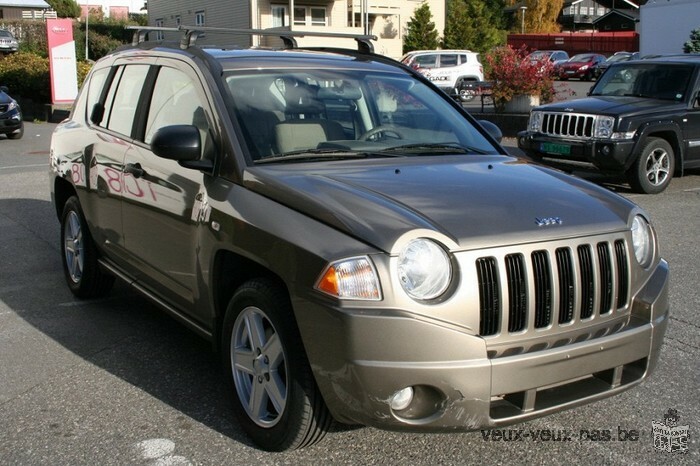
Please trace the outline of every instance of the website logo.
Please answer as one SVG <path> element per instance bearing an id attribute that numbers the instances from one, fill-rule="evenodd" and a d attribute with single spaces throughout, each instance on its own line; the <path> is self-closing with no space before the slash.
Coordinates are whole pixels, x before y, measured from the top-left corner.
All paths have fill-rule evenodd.
<path id="1" fill-rule="evenodd" d="M 688 453 L 689 425 L 681 426 L 677 425 L 680 418 L 677 410 L 670 408 L 664 416 L 664 422 L 652 421 L 653 439 L 654 448 L 660 451 L 670 453 Z"/>

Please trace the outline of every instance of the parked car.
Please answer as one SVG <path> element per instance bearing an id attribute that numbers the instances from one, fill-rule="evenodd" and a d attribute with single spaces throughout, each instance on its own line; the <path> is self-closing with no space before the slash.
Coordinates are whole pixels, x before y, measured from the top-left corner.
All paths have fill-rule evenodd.
<path id="1" fill-rule="evenodd" d="M 531 53 L 527 56 L 527 59 L 534 62 L 535 61 L 547 60 L 554 66 L 566 61 L 570 58 L 567 52 L 562 50 L 538 50 Z"/>
<path id="2" fill-rule="evenodd" d="M 10 31 L 4 29 L 0 29 L 0 53 L 8 53 L 17 52 L 19 48 L 19 44 L 17 40 L 14 36 Z"/>
<path id="3" fill-rule="evenodd" d="M 9 96 L 9 89 L 5 86 L 0 86 L 0 134 L 4 134 L 11 139 L 18 139 L 22 138 L 24 130 L 22 114 L 21 109 L 16 100 Z"/>
<path id="4" fill-rule="evenodd" d="M 632 52 L 617 52 L 609 57 L 604 61 L 597 64 L 594 68 L 594 76 L 596 79 L 613 63 L 626 61 L 639 59 L 639 52 L 630 53 Z"/>
<path id="5" fill-rule="evenodd" d="M 546 164 L 559 167 L 593 170 L 628 181 L 635 190 L 641 193 L 659 193 L 666 189 L 674 175 L 681 175 L 685 169 L 700 167 L 700 85 L 697 78 L 700 74 L 700 59 L 697 54 L 613 63 L 594 86 L 586 98 L 555 103 L 535 108 L 531 113 L 527 130 L 519 133 L 518 146 L 532 157 Z"/>
<path id="6" fill-rule="evenodd" d="M 289 45 L 282 50 L 209 48 L 192 45 L 197 29 L 187 28 L 183 42 L 128 45 L 93 65 L 69 118 L 57 126 L 50 145 L 50 196 L 61 225 L 60 251 L 67 286 L 79 298 L 103 296 L 118 276 L 219 349 L 237 420 L 258 446 L 274 451 L 318 443 L 333 421 L 404 431 L 429 432 L 491 428 L 526 420 L 617 394 L 644 381 L 655 367 L 668 319 L 668 264 L 660 257 L 656 235 L 646 212 L 621 196 L 575 177 L 510 156 L 470 114 L 416 71 L 372 52 L 367 37 L 359 36 L 359 50 L 306 50 L 293 47 L 294 32 L 281 31 Z"/>
<path id="7" fill-rule="evenodd" d="M 594 79 L 594 67 L 607 59 L 603 55 L 591 53 L 584 54 L 579 54 L 574 56 L 568 60 L 560 63 L 555 66 L 556 75 L 562 80 L 566 80 L 572 78 L 576 78 L 582 80 L 590 81 Z"/>
<path id="8" fill-rule="evenodd" d="M 420 72 L 449 95 L 461 101 L 468 101 L 474 98 L 473 93 L 461 92 L 463 82 L 479 82 L 484 80 L 483 67 L 479 59 L 479 54 L 468 50 L 434 50 L 426 51 L 422 50 L 406 53 L 401 61 L 405 64 Z"/>

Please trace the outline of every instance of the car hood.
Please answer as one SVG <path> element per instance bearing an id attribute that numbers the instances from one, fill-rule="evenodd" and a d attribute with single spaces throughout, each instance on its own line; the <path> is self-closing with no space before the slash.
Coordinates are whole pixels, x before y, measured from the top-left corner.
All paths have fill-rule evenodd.
<path id="1" fill-rule="evenodd" d="M 655 112 L 664 112 L 678 108 L 680 109 L 685 108 L 685 104 L 667 100 L 658 99 L 621 96 L 589 96 L 591 97 L 567 101 L 563 101 L 536 108 L 535 110 L 568 112 L 577 113 L 605 114 L 616 116 L 632 116 L 638 114 L 643 114 L 648 115 Z"/>
<path id="2" fill-rule="evenodd" d="M 0 104 L 7 104 L 13 101 L 13 99 L 5 93 L 0 91 Z"/>
<path id="3" fill-rule="evenodd" d="M 429 229 L 446 235 L 462 250 L 548 240 L 616 231 L 626 228 L 632 203 L 595 185 L 550 169 L 505 156 L 435 156 L 427 157 L 400 158 L 397 162 L 380 159 L 353 161 L 274 165 L 251 167 L 245 172 L 243 180 L 246 187 L 387 252 L 391 252 L 398 237 L 412 230 Z M 562 223 L 539 227 L 537 219 L 560 218 Z"/>

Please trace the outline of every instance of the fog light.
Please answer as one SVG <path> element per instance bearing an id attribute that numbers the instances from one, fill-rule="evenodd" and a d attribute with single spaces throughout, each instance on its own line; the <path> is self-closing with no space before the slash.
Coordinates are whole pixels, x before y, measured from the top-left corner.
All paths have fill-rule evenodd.
<path id="1" fill-rule="evenodd" d="M 606 145 L 605 145 L 601 148 L 601 152 L 602 154 L 607 156 L 610 155 L 611 151 L 611 150 L 610 146 Z"/>
<path id="2" fill-rule="evenodd" d="M 401 390 L 400 390 L 393 395 L 391 402 L 391 408 L 396 411 L 400 411 L 405 409 L 411 404 L 414 395 L 414 391 L 412 387 L 407 387 Z"/>

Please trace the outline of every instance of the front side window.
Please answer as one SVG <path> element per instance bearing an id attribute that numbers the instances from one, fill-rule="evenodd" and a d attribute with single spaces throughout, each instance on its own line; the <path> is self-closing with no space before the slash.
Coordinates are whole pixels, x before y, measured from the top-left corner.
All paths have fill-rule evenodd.
<path id="1" fill-rule="evenodd" d="M 437 66 L 437 55 L 433 54 L 427 55 L 419 55 L 415 57 L 414 63 L 423 68 L 433 68 Z"/>
<path id="2" fill-rule="evenodd" d="M 144 142 L 149 144 L 156 131 L 162 127 L 174 125 L 194 125 L 199 129 L 203 149 L 208 150 L 210 139 L 210 125 L 206 113 L 204 103 L 198 92 L 198 85 L 185 73 L 174 68 L 164 67 L 159 70 L 152 96 L 148 115 Z"/>

